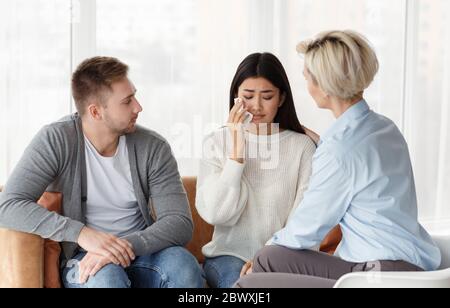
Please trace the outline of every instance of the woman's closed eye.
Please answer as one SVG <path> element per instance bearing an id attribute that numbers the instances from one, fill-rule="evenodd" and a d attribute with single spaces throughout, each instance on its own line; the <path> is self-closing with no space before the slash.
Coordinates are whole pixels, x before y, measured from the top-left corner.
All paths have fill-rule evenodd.
<path id="1" fill-rule="evenodd" d="M 263 97 L 264 100 L 272 100 L 273 99 L 273 95 L 272 97 Z M 253 99 L 255 97 L 245 97 L 244 95 L 244 99 L 249 100 Z"/>

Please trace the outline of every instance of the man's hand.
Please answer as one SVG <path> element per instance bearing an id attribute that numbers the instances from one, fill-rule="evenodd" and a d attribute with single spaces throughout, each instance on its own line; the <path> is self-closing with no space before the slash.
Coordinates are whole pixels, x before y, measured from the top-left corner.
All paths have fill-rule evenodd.
<path id="1" fill-rule="evenodd" d="M 251 261 L 249 262 L 247 262 L 243 267 L 241 271 L 240 276 L 241 278 L 246 275 L 251 274 L 253 271 L 253 262 Z"/>
<path id="2" fill-rule="evenodd" d="M 105 233 L 96 231 L 87 227 L 84 227 L 81 232 L 78 239 L 78 244 L 89 253 L 101 256 L 107 258 L 111 262 L 117 265 L 120 265 L 125 268 L 128 267 L 135 258 L 135 255 L 133 251 L 132 246 L 128 241 L 120 239 L 112 235 Z"/>
<path id="3" fill-rule="evenodd" d="M 105 266 L 112 263 L 108 258 L 99 255 L 88 253 L 82 260 L 79 264 L 79 284 L 83 284 L 87 282 L 89 278 L 95 276 L 97 272 L 101 270 Z"/>

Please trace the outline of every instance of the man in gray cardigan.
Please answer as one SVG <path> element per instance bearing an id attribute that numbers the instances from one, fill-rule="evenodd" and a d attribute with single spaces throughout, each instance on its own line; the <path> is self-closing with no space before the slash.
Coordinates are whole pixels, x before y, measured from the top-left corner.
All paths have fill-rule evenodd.
<path id="1" fill-rule="evenodd" d="M 135 97 L 136 91 L 128 76 L 128 66 L 114 58 L 96 57 L 83 62 L 72 76 L 72 90 L 78 113 L 43 128 L 31 142 L 9 179 L 0 198 L 0 227 L 34 234 L 62 243 L 62 281 L 67 288 L 92 287 L 202 287 L 204 283 L 201 269 L 195 258 L 183 248 L 192 237 L 193 226 L 191 214 L 176 162 L 167 141 L 156 133 L 135 125 L 142 108 Z M 35 203 L 45 191 L 63 193 L 62 215 L 48 211 Z"/>

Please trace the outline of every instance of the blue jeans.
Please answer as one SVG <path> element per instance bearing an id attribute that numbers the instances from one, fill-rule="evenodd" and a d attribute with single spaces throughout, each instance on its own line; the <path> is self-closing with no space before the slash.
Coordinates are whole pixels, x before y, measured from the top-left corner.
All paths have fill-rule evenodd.
<path id="1" fill-rule="evenodd" d="M 121 265 L 110 264 L 101 269 L 96 275 L 92 277 L 84 284 L 79 284 L 79 263 L 87 253 L 79 253 L 71 260 L 67 264 L 62 273 L 62 279 L 63 283 L 66 288 L 202 288 L 206 285 L 203 276 L 203 272 L 195 257 L 182 247 L 171 247 L 149 256 L 138 257 L 132 262 L 131 266 L 125 269 Z"/>
<path id="2" fill-rule="evenodd" d="M 230 256 L 220 256 L 213 258 L 206 258 L 204 265 L 204 270 L 206 278 L 208 285 L 212 288 L 230 288 L 239 280 L 241 271 L 246 262 L 236 257 Z"/>

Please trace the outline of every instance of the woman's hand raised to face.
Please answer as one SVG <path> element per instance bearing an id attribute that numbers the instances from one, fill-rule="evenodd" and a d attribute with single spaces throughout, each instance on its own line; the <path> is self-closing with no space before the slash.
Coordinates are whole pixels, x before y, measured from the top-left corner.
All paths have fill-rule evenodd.
<path id="1" fill-rule="evenodd" d="M 237 99 L 235 104 L 230 113 L 227 125 L 230 131 L 232 143 L 232 151 L 230 159 L 234 160 L 240 163 L 244 163 L 245 137 L 245 129 L 244 122 L 246 115 L 247 110 L 244 105 L 244 101 L 241 99 Z"/>

